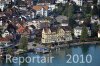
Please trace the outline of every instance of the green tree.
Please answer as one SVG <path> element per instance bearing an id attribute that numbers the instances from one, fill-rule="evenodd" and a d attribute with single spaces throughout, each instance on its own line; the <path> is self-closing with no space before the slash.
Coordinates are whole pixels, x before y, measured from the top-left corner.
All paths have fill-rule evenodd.
<path id="1" fill-rule="evenodd" d="M 69 18 L 69 25 L 72 29 L 77 26 L 78 26 L 78 23 L 74 20 L 76 19 L 74 15 L 73 17 Z"/>
<path id="2" fill-rule="evenodd" d="M 53 13 L 55 14 L 62 15 L 69 17 L 72 17 L 75 13 L 76 11 L 80 9 L 81 8 L 74 3 L 71 3 L 69 2 L 65 4 L 60 3 L 56 5 L 57 7 L 58 8 L 54 9 Z"/>
<path id="3" fill-rule="evenodd" d="M 0 37 L 2 37 L 2 31 L 0 31 Z"/>
<path id="4" fill-rule="evenodd" d="M 87 3 L 82 6 L 83 14 L 85 18 L 89 15 L 91 16 L 92 15 L 91 12 L 92 12 L 91 5 Z"/>
<path id="5" fill-rule="evenodd" d="M 28 38 L 24 36 L 22 36 L 20 40 L 19 50 L 20 49 L 27 50 L 28 40 Z"/>
<path id="6" fill-rule="evenodd" d="M 97 33 L 99 29 L 99 25 L 96 23 L 95 22 L 92 26 L 92 37 L 97 37 Z"/>
<path id="7" fill-rule="evenodd" d="M 62 12 L 62 15 L 66 16 L 71 17 L 73 16 L 77 8 L 78 7 L 74 4 L 70 3 L 66 3 Z"/>
<path id="8" fill-rule="evenodd" d="M 61 15 L 64 9 L 64 7 L 62 3 L 60 3 L 56 5 L 58 7 L 52 11 L 54 12 L 52 13 L 57 14 Z"/>
<path id="9" fill-rule="evenodd" d="M 7 53 L 11 55 L 13 55 L 14 51 L 12 48 L 7 48 Z"/>
<path id="10" fill-rule="evenodd" d="M 39 37 L 35 37 L 34 40 L 35 43 L 39 43 L 40 42 Z"/>
<path id="11" fill-rule="evenodd" d="M 87 26 L 83 26 L 82 28 L 81 37 L 80 36 L 81 41 L 86 41 L 84 40 L 88 38 L 88 31 L 86 27 Z"/>

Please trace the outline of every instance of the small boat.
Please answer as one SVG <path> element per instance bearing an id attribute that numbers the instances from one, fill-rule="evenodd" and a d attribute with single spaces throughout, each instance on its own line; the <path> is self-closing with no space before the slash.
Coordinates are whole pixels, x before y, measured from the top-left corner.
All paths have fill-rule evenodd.
<path id="1" fill-rule="evenodd" d="M 42 47 L 38 47 L 33 50 L 37 53 L 41 53 L 46 54 L 44 53 L 49 53 L 49 49 L 47 48 Z"/>
<path id="2" fill-rule="evenodd" d="M 27 51 L 20 49 L 18 49 L 15 53 L 15 55 L 17 55 L 25 53 Z"/>

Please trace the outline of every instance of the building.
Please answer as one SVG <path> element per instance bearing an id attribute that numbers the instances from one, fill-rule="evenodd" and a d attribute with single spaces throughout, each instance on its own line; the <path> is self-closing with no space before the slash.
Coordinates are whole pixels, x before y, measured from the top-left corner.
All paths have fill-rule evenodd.
<path id="1" fill-rule="evenodd" d="M 5 30 L 2 35 L 2 37 L 4 37 L 5 39 L 5 37 L 10 35 L 10 33 L 6 30 Z"/>
<path id="2" fill-rule="evenodd" d="M 78 6 L 82 6 L 83 2 L 83 0 L 73 0 Z"/>
<path id="3" fill-rule="evenodd" d="M 49 7 L 48 6 L 44 6 L 36 5 L 37 6 L 33 6 L 32 8 L 35 12 L 36 13 L 32 16 L 43 16 L 47 17 L 48 15 L 48 11 Z"/>
<path id="4" fill-rule="evenodd" d="M 0 38 L 0 57 L 2 57 L 6 51 L 5 49 L 7 49 L 7 47 L 11 46 L 10 41 L 7 37 L 3 38 Z"/>
<path id="5" fill-rule="evenodd" d="M 98 31 L 98 38 L 100 38 L 100 31 Z"/>
<path id="6" fill-rule="evenodd" d="M 17 0 L 17 4 L 15 5 L 19 8 L 17 9 L 24 10 L 26 11 L 27 9 L 27 3 L 26 5 L 25 0 Z"/>
<path id="7" fill-rule="evenodd" d="M 68 2 L 68 0 L 56 0 L 56 3 L 60 3 L 64 4 Z"/>
<path id="8" fill-rule="evenodd" d="M 81 25 L 82 24 L 84 23 L 84 19 L 76 19 L 75 22 L 76 20 L 77 24 Z"/>
<path id="9" fill-rule="evenodd" d="M 53 11 L 56 7 L 56 5 L 55 4 L 47 3 L 37 3 L 37 5 L 48 6 L 48 10 L 51 11 Z"/>
<path id="10" fill-rule="evenodd" d="M 66 28 L 62 28 L 64 27 L 60 28 L 44 28 L 42 31 L 42 35 L 41 42 L 45 44 L 46 43 L 53 43 L 58 42 L 71 41 L 72 39 L 71 31 Z"/>
<path id="11" fill-rule="evenodd" d="M 27 7 L 31 7 L 33 4 L 33 0 L 25 0 L 25 2 L 27 5 Z"/>
<path id="12" fill-rule="evenodd" d="M 74 35 L 77 39 L 78 38 L 81 36 L 82 32 L 82 27 L 76 26 L 78 27 L 74 28 Z M 89 37 L 90 35 L 91 37 L 91 31 L 89 27 L 87 27 Z"/>
<path id="13" fill-rule="evenodd" d="M 92 3 L 94 1 L 92 0 L 71 0 L 74 1 L 78 6 L 82 6 L 84 4 L 88 3 Z"/>
<path id="14" fill-rule="evenodd" d="M 69 25 L 68 21 L 64 21 L 59 25 L 64 27 L 65 26 L 69 26 Z"/>
<path id="15" fill-rule="evenodd" d="M 5 5 L 5 3 L 4 2 L 0 2 L 0 7 L 1 11 L 4 11 Z"/>
<path id="16" fill-rule="evenodd" d="M 98 32 L 98 38 L 100 38 L 100 29 Z"/>
<path id="17" fill-rule="evenodd" d="M 100 20 L 99 20 L 98 16 L 95 16 L 91 17 L 91 23 L 95 23 L 100 24 Z"/>
<path id="18" fill-rule="evenodd" d="M 29 26 L 34 25 L 36 29 L 42 29 L 47 26 L 50 26 L 50 21 L 48 20 L 41 19 L 43 20 L 41 20 L 37 19 L 39 20 L 34 20 L 31 22 L 27 22 L 27 26 Z"/>
<path id="19" fill-rule="evenodd" d="M 24 32 L 25 28 L 26 27 L 18 23 L 17 25 L 16 23 L 16 25 L 18 29 L 16 30 L 18 34 L 22 34 Z"/>
<path id="20" fill-rule="evenodd" d="M 0 26 L 3 26 L 3 22 L 1 20 L 0 22 Z"/>
<path id="21" fill-rule="evenodd" d="M 0 2 L 4 2 L 6 4 L 12 3 L 10 2 L 13 0 L 0 0 Z"/>
<path id="22" fill-rule="evenodd" d="M 65 16 L 60 15 L 56 17 L 56 21 L 60 23 L 62 23 L 62 22 L 67 20 L 69 19 Z"/>
<path id="23" fill-rule="evenodd" d="M 100 5 L 100 0 L 98 0 L 97 4 Z"/>

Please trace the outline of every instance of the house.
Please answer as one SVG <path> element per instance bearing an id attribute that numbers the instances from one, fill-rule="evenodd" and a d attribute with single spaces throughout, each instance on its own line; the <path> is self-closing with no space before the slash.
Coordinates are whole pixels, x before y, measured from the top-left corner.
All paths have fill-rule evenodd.
<path id="1" fill-rule="evenodd" d="M 98 32 L 98 38 L 100 38 L 100 29 Z"/>
<path id="2" fill-rule="evenodd" d="M 16 25 L 18 29 L 16 30 L 17 34 L 22 35 L 22 36 L 25 35 L 27 37 L 29 37 L 30 33 L 30 29 L 29 31 L 28 26 L 22 25 L 18 23 L 17 25 L 16 23 Z"/>
<path id="3" fill-rule="evenodd" d="M 100 24 L 100 21 L 98 17 L 97 16 L 93 16 L 92 18 L 91 16 L 91 23 L 95 23 Z"/>
<path id="4" fill-rule="evenodd" d="M 92 3 L 94 1 L 92 0 L 71 0 L 74 1 L 78 6 L 82 6 L 82 5 L 87 3 L 85 2 L 89 3 Z"/>
<path id="5" fill-rule="evenodd" d="M 57 27 L 53 28 L 43 28 L 42 32 L 42 36 L 41 41 L 43 44 L 48 43 L 62 42 L 67 41 L 71 41 L 72 39 L 71 31 L 64 27 L 58 28 L 60 27 L 56 28 Z"/>
<path id="6" fill-rule="evenodd" d="M 11 0 L 5 0 L 3 1 L 7 4 L 9 4 L 13 1 Z"/>
<path id="7" fill-rule="evenodd" d="M 0 2 L 0 7 L 1 11 L 4 11 L 5 5 L 5 3 L 4 2 Z"/>
<path id="8" fill-rule="evenodd" d="M 37 3 L 37 5 L 41 5 L 44 6 L 44 5 L 48 6 L 49 9 L 47 10 L 52 11 L 56 8 L 56 5 L 55 4 L 47 3 Z"/>
<path id="9" fill-rule="evenodd" d="M 100 0 L 98 0 L 97 4 L 100 5 Z"/>
<path id="10" fill-rule="evenodd" d="M 42 29 L 47 26 L 50 26 L 50 21 L 48 20 L 40 19 L 36 19 L 38 20 L 34 20 L 31 22 L 27 22 L 27 26 L 29 26 L 34 25 L 36 29 Z"/>
<path id="11" fill-rule="evenodd" d="M 2 37 L 4 37 L 5 39 L 5 37 L 10 35 L 9 31 L 5 30 L 2 35 Z"/>
<path id="12" fill-rule="evenodd" d="M 0 24 L 1 27 L 3 24 L 1 19 Z"/>
<path id="13" fill-rule="evenodd" d="M 83 4 L 83 0 L 73 0 L 78 6 L 82 6 Z"/>
<path id="14" fill-rule="evenodd" d="M 75 19 L 76 23 L 78 23 L 80 25 L 84 23 L 84 19 L 76 19 L 76 21 Z"/>
<path id="15" fill-rule="evenodd" d="M 0 38 L 0 57 L 2 57 L 6 51 L 5 49 L 11 45 L 10 42 L 10 40 L 6 37 L 4 38 Z"/>
<path id="16" fill-rule="evenodd" d="M 74 28 L 74 35 L 77 39 L 78 38 L 81 36 L 82 32 L 82 27 L 77 26 L 77 27 Z M 91 37 L 91 31 L 89 27 L 87 27 L 89 37 L 90 35 Z"/>
<path id="17" fill-rule="evenodd" d="M 21 10 L 25 10 L 26 12 L 27 8 L 27 5 L 24 0 L 17 0 L 17 2 L 16 6 Z"/>
<path id="18" fill-rule="evenodd" d="M 36 5 L 37 6 L 33 6 L 32 9 L 34 10 L 36 15 L 33 16 L 43 16 L 47 17 L 48 15 L 48 11 L 49 7 L 48 6 L 44 6 Z"/>
<path id="19" fill-rule="evenodd" d="M 60 15 L 56 17 L 56 21 L 60 23 L 64 22 L 62 21 L 67 21 L 69 19 L 65 16 Z"/>
<path id="20" fill-rule="evenodd" d="M 64 20 L 63 21 L 60 25 L 61 26 L 65 27 L 64 26 L 66 27 L 67 26 L 69 26 L 69 25 L 68 21 Z"/>
<path id="21" fill-rule="evenodd" d="M 27 5 L 27 7 L 31 7 L 33 4 L 33 0 L 25 0 L 25 2 Z"/>
<path id="22" fill-rule="evenodd" d="M 59 3 L 60 3 L 64 4 L 68 2 L 68 0 L 56 0 L 57 5 Z"/>
<path id="23" fill-rule="evenodd" d="M 16 23 L 16 25 L 18 29 L 16 30 L 18 34 L 22 34 L 24 32 L 25 28 L 25 27 L 18 23 L 17 25 Z"/>

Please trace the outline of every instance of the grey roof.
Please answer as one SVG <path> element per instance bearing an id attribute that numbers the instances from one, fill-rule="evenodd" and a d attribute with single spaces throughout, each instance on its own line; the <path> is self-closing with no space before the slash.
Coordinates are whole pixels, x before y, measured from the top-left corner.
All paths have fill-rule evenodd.
<path id="1" fill-rule="evenodd" d="M 78 26 L 73 29 L 81 30 L 83 28 Z"/>
<path id="2" fill-rule="evenodd" d="M 73 29 L 82 30 L 82 27 L 78 26 Z M 90 27 L 87 27 L 88 30 L 90 30 Z"/>
<path id="3" fill-rule="evenodd" d="M 65 16 L 60 15 L 56 17 L 57 22 L 62 22 L 63 20 L 67 20 L 67 17 Z"/>

